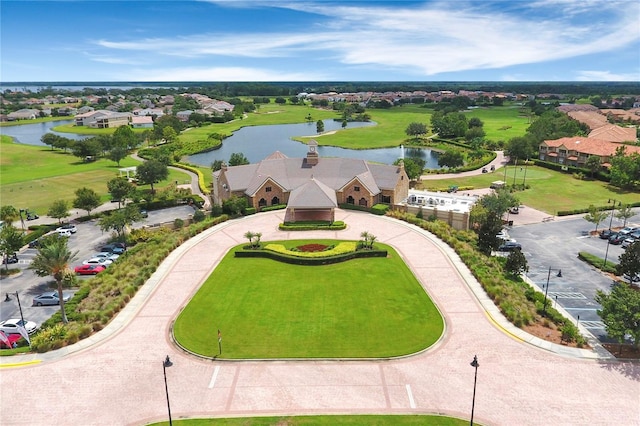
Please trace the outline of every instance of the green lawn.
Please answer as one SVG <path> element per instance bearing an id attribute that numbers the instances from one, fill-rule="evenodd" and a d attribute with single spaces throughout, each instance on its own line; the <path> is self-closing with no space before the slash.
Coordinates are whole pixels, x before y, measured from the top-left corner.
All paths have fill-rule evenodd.
<path id="1" fill-rule="evenodd" d="M 482 120 L 484 124 L 483 127 L 486 133 L 486 139 L 494 141 L 507 141 L 512 138 L 524 135 L 530 124 L 527 116 L 527 112 L 523 110 L 518 106 L 506 106 L 504 107 L 478 108 L 464 112 L 468 119 L 476 117 Z"/>
<path id="2" fill-rule="evenodd" d="M 389 425 L 400 426 L 462 426 L 468 424 L 468 420 L 436 415 L 335 415 L 319 416 L 306 416 L 252 417 L 197 419 L 187 419 L 173 420 L 173 422 L 186 426 L 299 426 L 315 426 L 328 425 L 357 426 L 361 425 L 372 426 L 385 426 Z M 170 424 L 167 422 L 152 423 L 153 426 L 164 426 Z"/>
<path id="3" fill-rule="evenodd" d="M 574 178 L 571 174 L 559 172 L 536 166 L 527 166 L 525 179 L 525 168 L 518 166 L 508 166 L 506 170 L 506 180 L 508 184 L 513 184 L 515 175 L 515 184 L 525 183 L 531 187 L 525 191 L 515 193 L 521 203 L 553 215 L 559 211 L 586 208 L 591 204 L 604 207 L 609 199 L 615 199 L 624 203 L 638 202 L 640 195 L 636 192 L 624 191 L 598 180 L 581 180 Z M 426 189 L 447 189 L 450 185 L 463 186 L 472 186 L 476 189 L 489 187 L 492 181 L 505 180 L 504 169 L 499 169 L 495 172 L 468 177 L 424 181 L 420 184 Z"/>
<path id="4" fill-rule="evenodd" d="M 75 197 L 75 190 L 83 186 L 94 190 L 102 197 L 103 201 L 109 200 L 106 182 L 119 175 L 118 167 L 115 162 L 105 159 L 87 163 L 72 155 L 59 150 L 52 150 L 48 147 L 35 146 L 13 143 L 9 137 L 2 135 L 0 142 L 0 199 L 3 205 L 12 205 L 17 208 L 27 208 L 43 215 L 54 200 L 61 199 L 71 202 Z M 153 186 L 157 188 L 162 188 L 175 181 L 182 183 L 190 180 L 187 173 L 171 170 L 168 179 Z M 128 157 L 121 161 L 120 167 L 134 166 L 140 162 Z"/>
<path id="5" fill-rule="evenodd" d="M 174 334 L 177 341 L 191 351 L 206 356 L 218 356 L 217 328 L 222 332 L 222 358 L 236 359 L 285 358 L 365 358 L 398 356 L 417 352 L 432 345 L 443 333 L 443 320 L 430 298 L 396 252 L 390 247 L 379 244 L 390 252 L 387 258 L 356 259 L 332 265 L 314 266 L 292 265 L 269 259 L 253 258 L 234 258 L 233 251 L 242 247 L 238 246 L 229 252 L 180 314 L 174 325 Z M 310 241 L 278 242 L 289 245 Z M 323 244 L 331 243 L 320 239 Z"/>

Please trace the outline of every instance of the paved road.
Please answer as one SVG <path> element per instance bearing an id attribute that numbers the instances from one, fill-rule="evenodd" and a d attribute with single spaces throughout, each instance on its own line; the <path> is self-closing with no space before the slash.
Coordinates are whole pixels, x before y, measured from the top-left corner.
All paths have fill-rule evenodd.
<path id="1" fill-rule="evenodd" d="M 443 413 L 468 419 L 471 407 L 474 370 L 469 364 L 476 353 L 480 362 L 474 418 L 480 423 L 496 425 L 640 425 L 640 364 L 575 358 L 576 354 L 588 353 L 551 344 L 544 350 L 504 331 L 508 327 L 487 301 L 470 274 L 446 246 L 416 228 L 393 219 L 348 211 L 337 211 L 337 219 L 348 223 L 347 231 L 296 233 L 296 238 L 333 238 L 358 239 L 362 231 L 374 232 L 380 241 L 396 247 L 442 312 L 446 323 L 445 335 L 435 347 L 423 353 L 397 360 L 319 361 L 264 361 L 230 362 L 197 359 L 178 350 L 170 341 L 171 323 L 230 246 L 243 242 L 245 231 L 263 232 L 263 240 L 289 238 L 288 233 L 277 231 L 277 224 L 283 220 L 283 211 L 260 214 L 224 223 L 188 241 L 169 256 L 120 316 L 99 334 L 71 348 L 74 352 L 64 357 L 67 349 L 37 356 L 29 355 L 16 360 L 41 360 L 39 364 L 5 368 L 0 375 L 0 405 L 5 425 L 83 424 L 88 425 L 142 424 L 167 419 L 162 363 L 168 353 L 174 364 L 166 371 L 173 418 L 200 416 L 247 416 L 348 413 Z M 223 331 L 224 339 L 233 339 L 233 329 Z"/>
<path id="2" fill-rule="evenodd" d="M 422 175 L 419 180 L 434 180 L 450 178 L 455 178 L 471 176 L 482 174 L 482 169 L 485 168 L 489 171 L 491 166 L 494 166 L 495 170 L 505 166 L 508 162 L 509 158 L 505 156 L 503 151 L 495 151 L 496 155 L 495 159 L 484 167 L 479 168 L 475 170 L 457 173 L 441 174 L 432 174 Z M 500 180 L 498 177 L 496 180 Z"/>

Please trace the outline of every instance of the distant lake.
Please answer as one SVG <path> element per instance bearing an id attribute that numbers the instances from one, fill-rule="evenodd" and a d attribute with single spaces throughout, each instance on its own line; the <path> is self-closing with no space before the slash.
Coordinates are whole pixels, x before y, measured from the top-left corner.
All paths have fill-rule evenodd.
<path id="1" fill-rule="evenodd" d="M 316 133 L 316 122 L 308 123 L 274 125 L 252 126 L 244 127 L 236 131 L 228 138 L 224 140 L 221 148 L 217 150 L 189 156 L 188 161 L 194 164 L 208 167 L 216 160 L 222 160 L 228 162 L 232 153 L 243 153 L 251 163 L 257 163 L 278 150 L 289 158 L 304 158 L 308 150 L 307 145 L 293 140 L 292 137 L 309 136 L 315 136 L 321 142 L 322 136 Z M 399 147 L 355 150 L 329 146 L 318 146 L 318 152 L 321 157 L 331 157 L 354 158 L 382 164 L 392 164 L 402 156 L 409 157 L 422 158 L 425 162 L 425 168 L 439 169 L 437 152 L 424 148 L 403 148 Z M 71 133 L 54 132 L 51 128 L 64 124 L 72 123 L 73 119 L 58 121 L 28 124 L 16 126 L 0 127 L 0 134 L 8 135 L 21 144 L 45 146 L 40 140 L 43 135 L 49 132 L 64 137 L 75 140 L 82 140 L 90 136 Z M 325 126 L 325 132 L 342 130 L 342 122 L 329 119 L 323 121 Z M 349 122 L 346 129 L 353 128 L 375 126 L 376 122 Z"/>
<path id="2" fill-rule="evenodd" d="M 46 146 L 40 140 L 43 135 L 47 133 L 51 133 L 74 140 L 83 140 L 90 136 L 71 133 L 64 133 L 53 131 L 51 128 L 65 124 L 73 123 L 73 120 L 62 120 L 60 121 L 53 121 L 3 127 L 0 127 L 0 134 L 6 135 L 12 137 L 16 142 L 29 145 Z"/>
<path id="3" fill-rule="evenodd" d="M 221 160 L 227 162 L 233 153 L 242 153 L 252 163 L 260 162 L 277 150 L 290 158 L 304 158 L 308 150 L 307 145 L 291 139 L 295 137 L 308 136 L 315 136 L 318 141 L 322 141 L 322 136 L 316 133 L 316 122 L 308 123 L 256 126 L 244 127 L 234 132 L 232 136 L 224 140 L 221 148 L 217 150 L 189 156 L 188 161 L 197 165 L 208 167 L 216 160 Z M 404 154 L 405 157 L 418 157 L 424 159 L 426 163 L 426 168 L 439 169 L 437 158 L 438 153 L 429 149 L 405 148 L 400 147 L 356 150 L 320 145 L 317 151 L 321 157 L 331 157 L 354 158 L 384 164 L 392 164 Z M 342 122 L 329 119 L 323 120 L 325 127 L 325 132 L 342 130 Z M 373 122 L 348 122 L 347 129 L 377 125 Z"/>

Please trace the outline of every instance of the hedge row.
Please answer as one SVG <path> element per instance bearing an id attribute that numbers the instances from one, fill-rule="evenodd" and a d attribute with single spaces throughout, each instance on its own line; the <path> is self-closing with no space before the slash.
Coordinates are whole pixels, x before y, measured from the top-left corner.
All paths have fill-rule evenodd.
<path id="1" fill-rule="evenodd" d="M 592 174 L 591 170 L 584 168 L 562 164 L 535 159 L 531 159 L 530 161 L 533 161 L 534 165 L 557 171 L 568 173 L 579 173 L 583 174 L 587 176 L 591 176 Z M 610 175 L 608 171 L 597 171 L 593 176 L 597 179 L 606 182 L 610 182 Z"/>
<path id="2" fill-rule="evenodd" d="M 319 221 L 310 221 L 308 222 L 287 222 L 279 224 L 279 229 L 285 231 L 296 231 L 319 230 L 341 230 L 346 229 L 346 224 L 342 221 L 329 222 Z"/>
<path id="3" fill-rule="evenodd" d="M 42 329 L 32 337 L 32 350 L 39 352 L 44 352 L 72 344 L 102 329 L 129 301 L 168 255 L 185 241 L 213 226 L 228 220 L 228 216 L 224 215 L 197 223 L 175 231 L 163 229 L 156 232 L 148 242 L 137 244 L 131 248 L 104 272 L 82 283 L 81 287 L 65 305 L 65 310 L 69 323 L 63 326 L 61 322 L 61 315 L 59 311 L 42 324 Z"/>
<path id="4" fill-rule="evenodd" d="M 279 261 L 290 264 L 312 266 L 334 264 L 358 258 L 383 257 L 387 257 L 387 250 L 360 250 L 353 252 L 329 257 L 311 258 L 292 256 L 266 250 L 245 250 L 235 250 L 235 257 L 244 258 L 266 258 Z"/>
<path id="5" fill-rule="evenodd" d="M 447 244 L 452 247 L 505 317 L 517 327 L 522 327 L 533 323 L 538 315 L 545 313 L 546 317 L 559 327 L 566 329 L 566 336 L 576 340 L 579 346 L 583 345 L 585 341 L 572 324 L 547 302 L 545 307 L 545 299 L 544 295 L 536 291 L 519 277 L 513 279 L 507 276 L 499 259 L 482 254 L 477 248 L 477 236 L 471 231 L 461 231 L 453 229 L 443 221 L 429 221 L 418 218 L 415 215 L 398 211 L 391 211 L 388 215 L 415 225 L 432 233 Z"/>
<path id="6" fill-rule="evenodd" d="M 367 212 L 378 215 L 383 215 L 389 210 L 390 206 L 386 204 L 380 203 L 376 204 L 370 208 L 353 204 L 346 203 L 342 203 L 338 205 L 341 209 L 350 210 L 355 210 Z"/>
<path id="7" fill-rule="evenodd" d="M 287 205 L 285 204 L 277 204 L 279 205 L 274 205 L 266 207 L 263 207 L 259 210 L 262 212 L 266 212 L 270 211 L 286 209 Z"/>
<path id="8" fill-rule="evenodd" d="M 204 175 L 199 169 L 186 164 L 180 163 L 176 163 L 172 165 L 172 166 L 186 170 L 190 171 L 197 174 L 198 178 L 198 182 L 200 190 L 203 194 L 209 194 L 210 192 L 209 188 L 206 187 L 204 180 Z"/>
<path id="9" fill-rule="evenodd" d="M 608 260 L 606 261 L 606 265 L 604 259 L 590 253 L 582 251 L 578 253 L 578 258 L 584 261 L 602 271 L 618 275 L 617 268 L 617 264 Z"/>
<path id="10" fill-rule="evenodd" d="M 589 212 L 589 208 L 579 208 L 581 209 L 565 210 L 561 210 L 557 212 L 557 216 L 564 216 L 578 214 L 585 214 Z M 595 206 L 599 210 L 605 211 L 606 210 L 611 210 L 616 209 L 610 204 L 599 206 Z M 628 203 L 629 207 L 640 207 L 640 202 Z"/>

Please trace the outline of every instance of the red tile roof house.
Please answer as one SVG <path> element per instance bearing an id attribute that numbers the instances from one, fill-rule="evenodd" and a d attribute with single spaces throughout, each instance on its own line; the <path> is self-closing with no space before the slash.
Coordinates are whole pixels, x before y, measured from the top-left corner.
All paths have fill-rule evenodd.
<path id="1" fill-rule="evenodd" d="M 317 152 L 317 142 L 311 139 L 306 158 L 289 158 L 280 152 L 276 152 L 258 163 L 230 167 L 224 166 L 213 174 L 213 188 L 212 199 L 214 203 L 220 205 L 233 195 L 246 198 L 249 206 L 259 211 L 264 207 L 282 204 L 288 205 L 285 217 L 286 222 L 317 220 L 333 221 L 335 208 L 340 204 L 345 203 L 368 207 L 378 203 L 398 204 L 408 197 L 409 179 L 403 166 L 373 164 L 362 160 L 343 158 L 320 158 Z"/>
<path id="2" fill-rule="evenodd" d="M 610 166 L 611 157 L 615 154 L 617 148 L 621 146 L 626 147 L 626 155 L 633 153 L 640 153 L 640 146 L 621 144 L 593 138 L 579 137 L 566 137 L 555 140 L 545 140 L 539 146 L 539 158 L 540 160 L 563 164 L 570 166 L 581 166 L 585 165 L 588 157 L 593 155 L 600 157 L 601 164 L 606 167 Z"/>

